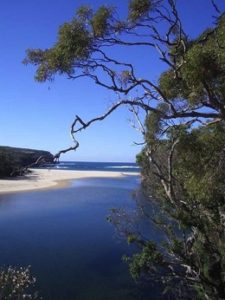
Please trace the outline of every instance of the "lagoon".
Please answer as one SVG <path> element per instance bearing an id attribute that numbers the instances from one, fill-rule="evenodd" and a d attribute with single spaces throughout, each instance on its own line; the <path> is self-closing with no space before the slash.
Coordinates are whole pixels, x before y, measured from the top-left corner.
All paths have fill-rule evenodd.
<path id="1" fill-rule="evenodd" d="M 0 240 L 1 244 L 0 251 L 0 266 L 24 266 L 31 265 L 31 270 L 37 281 L 36 288 L 45 300 L 108 300 L 159 299 L 159 287 L 155 284 L 145 286 L 135 283 L 128 272 L 128 268 L 121 258 L 124 254 L 129 254 L 132 250 L 125 241 L 118 237 L 113 225 L 106 220 L 111 208 L 122 208 L 134 210 L 137 205 L 132 195 L 133 191 L 139 187 L 140 177 L 132 175 L 119 178 L 106 178 L 78 179 L 72 183 L 70 187 L 49 190 L 0 195 Z"/>

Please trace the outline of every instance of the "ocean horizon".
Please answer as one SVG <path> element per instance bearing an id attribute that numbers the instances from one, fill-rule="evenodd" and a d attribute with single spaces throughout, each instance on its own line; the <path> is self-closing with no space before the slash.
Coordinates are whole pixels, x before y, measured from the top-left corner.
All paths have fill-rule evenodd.
<path id="1" fill-rule="evenodd" d="M 140 172 L 140 168 L 137 163 L 125 162 L 99 162 L 79 161 L 60 161 L 59 163 L 51 164 L 46 164 L 44 167 L 52 169 L 67 170 L 76 170 L 91 171 L 96 170 L 94 171 L 99 171 L 130 172 Z"/>

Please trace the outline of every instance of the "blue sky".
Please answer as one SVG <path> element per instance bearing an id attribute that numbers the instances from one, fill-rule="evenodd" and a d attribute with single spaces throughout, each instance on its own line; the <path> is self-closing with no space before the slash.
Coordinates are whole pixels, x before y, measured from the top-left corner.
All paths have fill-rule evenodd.
<path id="1" fill-rule="evenodd" d="M 22 62 L 27 48 L 48 48 L 55 42 L 59 25 L 72 18 L 77 7 L 83 4 L 89 4 L 93 6 L 93 1 L 87 0 L 1 0 L 0 5 L 0 34 L 1 38 L 0 63 L 0 145 L 45 149 L 54 153 L 71 145 L 71 140 L 69 134 L 69 128 L 76 113 L 86 120 L 103 113 L 117 98 L 110 92 L 94 85 L 90 80 L 71 81 L 63 77 L 57 77 L 54 82 L 41 84 L 34 81 L 34 66 L 24 66 Z M 133 141 L 139 142 L 142 140 L 140 134 L 132 128 L 128 120 L 130 116 L 124 108 L 111 116 L 106 121 L 94 125 L 79 135 L 80 149 L 75 153 L 70 153 L 64 156 L 62 160 L 109 161 L 134 161 L 136 154 L 140 151 L 140 147 L 134 146 Z M 180 0 L 178 3 L 185 27 L 191 36 L 195 36 L 211 22 L 212 8 L 209 0 Z M 152 77 L 155 81 L 163 68 L 155 57 L 145 50 L 137 49 L 129 52 L 122 50 L 120 55 L 136 65 L 140 76 Z M 95 0 L 94 7 L 102 4 L 110 4 L 118 6 L 124 15 L 127 1 Z M 218 0 L 218 4 L 224 7 L 224 0 Z"/>

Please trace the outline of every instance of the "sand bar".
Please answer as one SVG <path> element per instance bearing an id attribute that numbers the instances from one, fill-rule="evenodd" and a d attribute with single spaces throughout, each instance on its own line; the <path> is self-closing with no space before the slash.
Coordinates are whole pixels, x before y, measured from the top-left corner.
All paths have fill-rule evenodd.
<path id="1" fill-rule="evenodd" d="M 43 169 L 32 169 L 31 173 L 25 176 L 12 179 L 0 179 L 0 193 L 11 193 L 25 191 L 44 189 L 55 188 L 60 188 L 64 187 L 69 186 L 71 180 L 75 179 L 88 178 L 106 178 L 106 177 L 110 178 L 121 177 L 129 175 L 139 175 L 139 173 L 123 172 L 101 171 L 81 171 L 65 170 Z"/>

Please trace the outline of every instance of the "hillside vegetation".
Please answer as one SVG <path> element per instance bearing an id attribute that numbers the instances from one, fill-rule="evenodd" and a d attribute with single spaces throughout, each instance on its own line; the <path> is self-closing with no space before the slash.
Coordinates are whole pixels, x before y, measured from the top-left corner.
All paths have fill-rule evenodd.
<path id="1" fill-rule="evenodd" d="M 12 147 L 0 146 L 0 178 L 11 176 L 13 176 L 20 175 L 22 172 L 21 168 L 28 166 L 36 162 L 39 157 L 44 157 L 45 161 L 48 162 L 52 162 L 53 160 L 53 156 L 50 152 L 41 150 L 28 149 L 22 148 L 16 148 Z"/>

